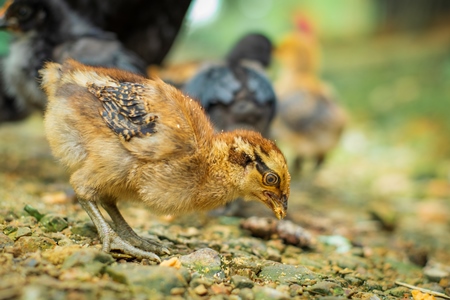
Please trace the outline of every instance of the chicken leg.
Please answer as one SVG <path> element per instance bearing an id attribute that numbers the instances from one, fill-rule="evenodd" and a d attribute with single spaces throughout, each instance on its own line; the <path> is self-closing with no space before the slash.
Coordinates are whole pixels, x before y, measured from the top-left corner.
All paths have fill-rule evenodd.
<path id="1" fill-rule="evenodd" d="M 145 239 L 136 234 L 126 221 L 118 209 L 115 201 L 103 201 L 101 204 L 111 218 L 115 226 L 115 232 L 125 241 L 129 243 L 134 246 L 147 251 L 154 252 L 161 255 L 164 254 L 170 254 L 170 252 L 167 248 L 163 247 L 157 243 L 147 239 Z"/>
<path id="2" fill-rule="evenodd" d="M 91 201 L 80 198 L 77 198 L 79 202 L 85 211 L 86 211 L 96 227 L 101 239 L 102 243 L 102 251 L 108 252 L 111 250 L 120 250 L 126 253 L 134 256 L 141 259 L 146 258 L 153 261 L 160 262 L 160 258 L 155 254 L 151 252 L 144 251 L 132 245 L 128 242 L 123 239 L 112 229 L 103 216 L 95 203 Z"/>

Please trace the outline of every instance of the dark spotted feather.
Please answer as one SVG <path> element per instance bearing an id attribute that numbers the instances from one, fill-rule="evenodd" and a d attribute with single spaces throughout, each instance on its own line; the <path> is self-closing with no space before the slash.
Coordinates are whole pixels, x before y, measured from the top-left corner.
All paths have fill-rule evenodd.
<path id="1" fill-rule="evenodd" d="M 157 131 L 155 128 L 157 116 L 148 112 L 145 107 L 144 101 L 139 96 L 146 92 L 146 87 L 140 84 L 126 82 L 118 82 L 116 86 L 99 86 L 92 84 L 88 84 L 88 90 L 102 102 L 104 110 L 100 110 L 100 114 L 108 126 L 112 130 L 126 141 L 134 137 L 142 137 L 149 136 Z"/>

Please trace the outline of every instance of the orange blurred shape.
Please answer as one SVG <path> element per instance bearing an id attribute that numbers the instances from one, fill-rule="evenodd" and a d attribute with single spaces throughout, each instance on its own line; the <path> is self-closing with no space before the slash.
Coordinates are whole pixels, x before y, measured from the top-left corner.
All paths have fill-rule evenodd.
<path id="1" fill-rule="evenodd" d="M 432 295 L 425 293 L 423 293 L 418 290 L 413 290 L 411 293 L 413 297 L 414 300 L 436 300 L 436 298 Z"/>
<path id="2" fill-rule="evenodd" d="M 450 184 L 448 180 L 440 179 L 434 179 L 436 180 L 431 180 L 428 184 L 426 190 L 428 196 L 431 197 L 438 198 L 442 198 L 449 197 L 450 195 Z"/>
<path id="3" fill-rule="evenodd" d="M 160 265 L 161 266 L 174 267 L 172 268 L 180 269 L 181 267 L 181 262 L 177 257 L 173 257 L 167 260 L 162 261 Z"/>
<path id="4" fill-rule="evenodd" d="M 443 201 L 437 200 L 428 200 L 423 202 L 422 202 L 417 205 L 417 213 L 420 220 L 425 223 L 437 223 L 446 224 L 450 217 L 450 211 L 447 205 Z"/>
<path id="5" fill-rule="evenodd" d="M 171 64 L 164 66 L 150 65 L 147 69 L 147 74 L 149 78 L 160 78 L 164 81 L 168 81 L 172 82 L 176 84 L 183 84 L 188 80 L 193 77 L 193 76 L 198 70 L 201 64 L 200 62 L 196 61 L 186 61 L 188 62 L 183 62 Z"/>

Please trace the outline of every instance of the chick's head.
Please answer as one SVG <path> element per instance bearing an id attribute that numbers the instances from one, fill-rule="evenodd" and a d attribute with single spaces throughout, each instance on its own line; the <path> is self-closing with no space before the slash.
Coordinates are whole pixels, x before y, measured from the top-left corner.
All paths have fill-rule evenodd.
<path id="1" fill-rule="evenodd" d="M 274 50 L 274 57 L 283 65 L 291 68 L 295 68 L 299 71 L 317 73 L 320 66 L 320 49 L 317 40 L 312 37 L 303 34 L 295 33 L 287 35 L 279 42 Z"/>
<path id="2" fill-rule="evenodd" d="M 230 152 L 230 160 L 244 168 L 240 180 L 239 184 L 242 196 L 246 200 L 253 200 L 260 201 L 272 210 L 278 219 L 284 218 L 287 210 L 287 204 L 290 192 L 290 176 L 284 155 L 274 143 L 259 136 L 252 136 L 249 140 L 243 135 L 235 140 Z"/>
<path id="3" fill-rule="evenodd" d="M 48 11 L 46 10 L 44 2 L 40 0 L 7 0 L 0 10 L 0 29 L 6 29 L 18 33 L 24 33 L 39 27 L 46 22 Z"/>

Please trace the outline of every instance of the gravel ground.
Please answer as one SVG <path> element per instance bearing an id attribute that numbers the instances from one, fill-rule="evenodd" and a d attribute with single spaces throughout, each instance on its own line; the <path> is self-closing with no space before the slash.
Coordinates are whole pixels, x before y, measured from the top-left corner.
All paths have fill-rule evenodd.
<path id="1" fill-rule="evenodd" d="M 146 260 L 139 261 L 118 253 L 107 254 L 101 251 L 99 238 L 87 215 L 76 202 L 65 172 L 53 159 L 45 140 L 40 115 L 21 123 L 1 125 L 0 133 L 0 299 L 257 299 L 417 299 L 450 298 L 450 206 L 448 200 L 450 193 L 448 181 L 437 179 L 424 185 L 407 179 L 408 175 L 382 170 L 369 180 L 363 171 L 377 169 L 368 161 L 354 159 L 352 164 L 338 154 L 320 174 L 293 181 L 287 221 L 277 222 L 261 204 L 247 204 L 241 211 L 243 215 L 257 217 L 245 218 L 199 214 L 171 218 L 151 215 L 145 208 L 137 206 L 120 207 L 131 226 L 142 236 L 159 241 L 171 250 L 171 254 L 163 257 L 162 265 L 154 265 Z"/>

